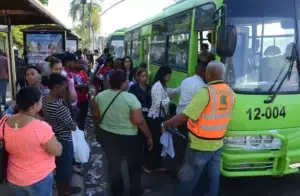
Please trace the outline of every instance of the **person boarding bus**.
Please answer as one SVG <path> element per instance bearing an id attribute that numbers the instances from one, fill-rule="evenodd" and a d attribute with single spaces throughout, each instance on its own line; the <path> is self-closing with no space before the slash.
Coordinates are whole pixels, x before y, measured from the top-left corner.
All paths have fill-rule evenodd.
<path id="1" fill-rule="evenodd" d="M 177 191 L 178 195 L 183 195 L 187 196 L 191 195 L 201 175 L 203 170 L 206 166 L 208 167 L 209 183 L 209 196 L 217 196 L 218 192 L 220 173 L 221 151 L 223 144 L 223 140 L 231 115 L 235 100 L 235 95 L 231 88 L 226 84 L 223 81 L 225 70 L 224 63 L 213 61 L 207 65 L 205 77 L 207 82 L 207 87 L 202 89 L 196 93 L 191 102 L 184 110 L 183 113 L 177 115 L 165 122 L 161 123 L 162 131 L 170 127 L 176 127 L 186 122 L 189 132 L 190 143 L 186 151 L 184 163 L 179 175 L 180 184 Z"/>

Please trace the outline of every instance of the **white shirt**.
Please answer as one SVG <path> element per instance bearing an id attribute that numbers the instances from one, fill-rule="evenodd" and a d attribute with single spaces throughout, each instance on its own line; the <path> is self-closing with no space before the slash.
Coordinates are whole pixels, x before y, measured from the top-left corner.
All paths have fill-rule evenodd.
<path id="1" fill-rule="evenodd" d="M 160 81 L 158 81 L 152 86 L 151 93 L 152 103 L 148 113 L 148 117 L 154 119 L 160 117 L 164 117 L 164 113 L 166 114 L 167 115 L 169 111 L 169 107 L 170 99 L 168 95 L 168 91 L 170 91 L 173 89 L 168 89 L 164 88 Z M 164 110 L 164 111 L 163 113 L 162 109 L 160 113 L 160 105 L 162 105 L 162 107 Z"/>
<path id="2" fill-rule="evenodd" d="M 180 86 L 180 95 L 178 104 L 176 112 L 178 114 L 182 113 L 185 108 L 191 101 L 195 93 L 199 91 L 202 88 L 206 86 L 205 82 L 203 80 L 200 76 L 196 75 L 189 77 L 184 80 L 183 81 Z"/>

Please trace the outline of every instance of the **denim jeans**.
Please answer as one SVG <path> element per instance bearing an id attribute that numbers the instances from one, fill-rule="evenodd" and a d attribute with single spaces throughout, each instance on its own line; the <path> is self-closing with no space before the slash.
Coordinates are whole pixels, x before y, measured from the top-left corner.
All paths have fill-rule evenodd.
<path id="1" fill-rule="evenodd" d="M 58 141 L 62 144 L 63 150 L 63 151 L 61 155 L 62 156 L 56 157 L 56 173 L 55 180 L 56 178 L 56 183 L 66 185 L 70 185 L 72 179 L 73 165 L 73 152 L 74 154 L 73 147 L 73 142 L 71 141 L 62 140 L 58 138 Z"/>
<path id="2" fill-rule="evenodd" d="M 43 179 L 36 183 L 32 185 L 23 187 L 10 183 L 8 185 L 15 189 L 16 196 L 52 196 L 53 186 L 54 176 L 53 178 L 53 173 L 51 173 Z"/>
<path id="3" fill-rule="evenodd" d="M 87 99 L 86 101 L 82 102 L 78 102 L 77 104 L 79 111 L 79 113 L 77 117 L 77 124 L 80 130 L 84 131 L 85 129 L 85 121 L 87 117 L 88 112 L 89 102 Z"/>
<path id="4" fill-rule="evenodd" d="M 192 149 L 188 147 L 186 151 L 184 164 L 183 167 L 179 173 L 180 184 L 177 191 L 178 195 L 191 196 L 194 189 L 206 165 L 208 169 L 209 191 L 208 196 L 217 196 L 218 194 L 220 174 L 221 149 L 214 151 L 199 151 Z"/>
<path id="5" fill-rule="evenodd" d="M 6 104 L 6 97 L 8 82 L 7 80 L 0 80 L 0 92 L 1 100 L 1 104 L 4 105 Z"/>

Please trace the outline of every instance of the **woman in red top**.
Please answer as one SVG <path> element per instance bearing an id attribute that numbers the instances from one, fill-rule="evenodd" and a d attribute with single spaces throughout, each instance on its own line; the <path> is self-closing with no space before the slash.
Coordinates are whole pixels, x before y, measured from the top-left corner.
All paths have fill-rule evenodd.
<path id="1" fill-rule="evenodd" d="M 87 116 L 88 110 L 88 99 L 89 85 L 88 83 L 89 79 L 86 73 L 79 62 L 75 66 L 73 73 L 74 73 L 75 88 L 77 93 L 77 106 L 80 111 L 76 121 L 77 121 L 77 124 L 80 130 L 84 130 L 85 128 L 85 121 Z"/>
<path id="2" fill-rule="evenodd" d="M 95 74 L 95 78 L 94 83 L 96 89 L 96 93 L 98 93 L 103 90 L 104 90 L 104 86 L 103 84 L 105 80 L 107 73 L 112 69 L 114 62 L 113 58 L 112 57 L 108 57 L 105 62 L 103 66 L 101 67 L 100 67 L 99 71 Z"/>

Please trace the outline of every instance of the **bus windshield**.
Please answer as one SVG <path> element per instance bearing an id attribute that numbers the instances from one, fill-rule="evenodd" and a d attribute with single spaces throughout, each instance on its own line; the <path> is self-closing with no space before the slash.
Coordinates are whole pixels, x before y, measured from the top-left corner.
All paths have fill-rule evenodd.
<path id="1" fill-rule="evenodd" d="M 295 36 L 298 31 L 296 28 L 296 10 L 294 0 L 258 0 L 246 1 L 224 0 L 228 7 L 228 23 L 237 27 L 237 44 L 235 53 L 233 57 L 224 59 L 226 66 L 226 80 L 232 87 L 235 91 L 240 92 L 258 93 L 267 92 L 276 80 L 275 87 L 277 87 L 287 71 L 291 62 L 286 59 L 292 55 L 293 46 L 297 41 Z M 299 73 L 295 62 L 290 79 L 285 81 L 279 91 L 280 93 L 291 92 L 299 92 Z"/>

